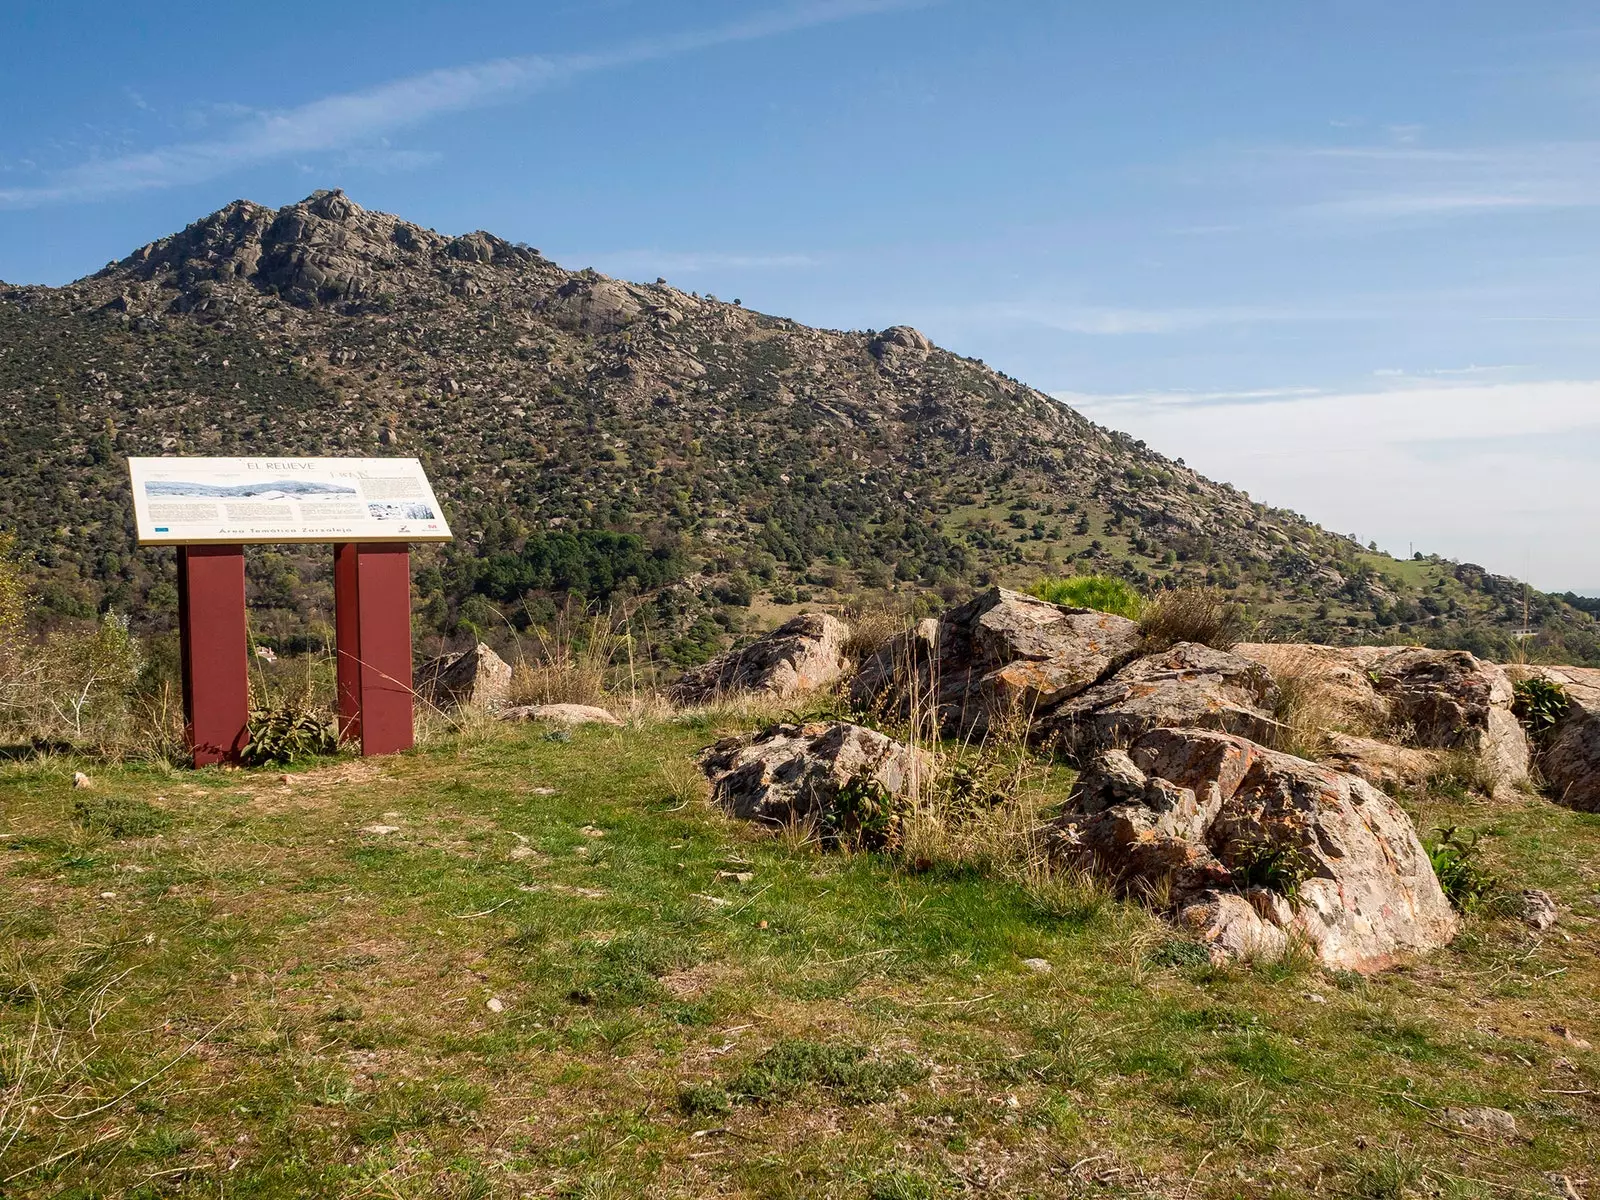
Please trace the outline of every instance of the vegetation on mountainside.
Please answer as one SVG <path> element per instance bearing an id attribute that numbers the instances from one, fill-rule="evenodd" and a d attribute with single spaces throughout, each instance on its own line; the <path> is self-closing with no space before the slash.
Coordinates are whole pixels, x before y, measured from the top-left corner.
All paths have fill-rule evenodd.
<path id="1" fill-rule="evenodd" d="M 130 454 L 416 454 L 427 464 L 459 540 L 415 553 L 421 628 L 442 640 L 542 623 L 572 595 L 622 611 L 666 660 L 693 663 L 801 604 L 900 604 L 906 591 L 937 591 L 946 602 L 995 581 L 1017 587 L 1042 573 L 1113 575 L 1149 596 L 1192 585 L 1220 589 L 1269 635 L 1331 642 L 1416 641 L 1507 659 L 1522 621 L 1523 587 L 1473 566 L 1431 558 L 1397 561 L 1204 478 L 973 360 L 930 348 L 908 331 L 824 332 L 663 285 L 638 286 L 571 271 L 480 233 L 452 239 L 356 208 L 335 192 L 274 213 L 241 202 L 68 288 L 0 288 L 0 525 L 14 534 L 51 621 L 84 621 L 112 609 L 153 630 L 170 626 L 177 605 L 173 553 L 135 547 L 123 459 Z M 332 587 L 325 550 L 252 549 L 247 564 L 256 632 L 277 649 L 312 649 L 327 641 Z M 1600 663 L 1600 626 L 1584 603 L 1531 593 L 1532 653 L 1547 660 Z"/>

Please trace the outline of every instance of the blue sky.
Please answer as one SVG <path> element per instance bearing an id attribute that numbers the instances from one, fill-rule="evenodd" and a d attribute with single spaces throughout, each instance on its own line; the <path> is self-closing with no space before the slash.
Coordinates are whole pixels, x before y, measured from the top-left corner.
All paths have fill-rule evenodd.
<path id="1" fill-rule="evenodd" d="M 1600 593 L 1600 11 L 1580 3 L 1051 3 L 1044 0 L 749 0 L 549 0 L 543 3 L 114 4 L 63 1 L 0 12 L 6 66 L 0 84 L 0 279 L 64 283 L 239 197 L 282 205 L 324 186 L 449 233 L 481 228 L 537 246 L 566 265 L 673 283 L 828 327 L 915 326 L 1263 498 L 1402 554 L 1415 545 L 1558 588 Z"/>

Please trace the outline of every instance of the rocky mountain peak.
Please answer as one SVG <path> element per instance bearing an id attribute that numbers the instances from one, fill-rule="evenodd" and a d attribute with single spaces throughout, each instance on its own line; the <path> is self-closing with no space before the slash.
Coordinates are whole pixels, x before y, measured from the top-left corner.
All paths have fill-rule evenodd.
<path id="1" fill-rule="evenodd" d="M 251 292 L 275 295 L 303 308 L 342 303 L 416 284 L 416 275 L 435 275 L 453 263 L 515 268 L 541 261 L 536 253 L 480 231 L 450 238 L 387 214 L 364 209 L 339 189 L 315 191 L 303 200 L 276 210 L 240 199 L 174 235 L 145 246 L 95 277 L 107 283 L 150 284 L 179 293 L 164 306 L 174 311 L 219 311 L 245 300 Z M 125 291 L 111 301 L 116 308 L 140 307 Z"/>

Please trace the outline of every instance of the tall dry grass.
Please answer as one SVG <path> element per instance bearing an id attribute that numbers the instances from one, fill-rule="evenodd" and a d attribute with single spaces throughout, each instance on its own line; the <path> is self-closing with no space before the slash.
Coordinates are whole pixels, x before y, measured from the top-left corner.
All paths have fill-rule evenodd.
<path id="1" fill-rule="evenodd" d="M 842 617 L 850 627 L 850 635 L 844 647 L 845 656 L 855 662 L 860 663 L 871 657 L 896 637 L 909 629 L 911 621 L 906 614 L 885 606 L 877 605 L 847 609 Z"/>
<path id="2" fill-rule="evenodd" d="M 631 628 L 625 618 L 620 625 L 612 615 L 585 609 L 570 602 L 550 623 L 531 626 L 529 636 L 519 640 L 507 701 L 513 706 L 564 703 L 605 706 L 614 685 L 620 683 L 628 694 L 637 694 L 641 682 L 636 667 Z M 622 679 L 617 679 L 619 667 L 625 668 Z"/>
<path id="3" fill-rule="evenodd" d="M 1246 621 L 1243 609 L 1216 588 L 1192 587 L 1162 592 L 1145 602 L 1139 618 L 1145 652 L 1158 653 L 1179 642 L 1195 642 L 1226 651 L 1242 640 L 1246 632 Z"/>
<path id="4" fill-rule="evenodd" d="M 926 767 L 904 795 L 898 817 L 898 856 L 914 870 L 971 871 L 1011 881 L 1026 891 L 1033 901 L 1052 912 L 1097 912 L 1108 895 L 1096 881 L 1061 864 L 1052 852 L 1052 818 L 1067 796 L 1072 774 L 1057 763 L 1030 753 L 1027 740 L 1032 713 L 1017 705 L 990 713 L 980 733 L 957 737 L 945 736 L 939 705 L 940 681 L 938 661 L 912 636 L 897 641 L 892 680 L 882 693 L 889 702 L 865 718 L 922 754 Z"/>

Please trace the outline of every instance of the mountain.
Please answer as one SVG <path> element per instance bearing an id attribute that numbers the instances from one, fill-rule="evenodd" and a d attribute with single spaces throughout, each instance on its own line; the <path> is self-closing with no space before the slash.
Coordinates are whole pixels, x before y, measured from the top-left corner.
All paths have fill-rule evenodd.
<path id="1" fill-rule="evenodd" d="M 47 613 L 66 620 L 109 606 L 156 627 L 170 622 L 175 603 L 173 553 L 136 547 L 123 457 L 153 454 L 418 455 L 427 465 L 459 540 L 416 552 L 421 627 L 442 637 L 528 624 L 571 594 L 600 605 L 626 604 L 663 655 L 688 663 L 802 603 L 835 602 L 921 588 L 946 600 L 989 581 L 1019 585 L 1044 572 L 1113 571 L 1146 588 L 1209 582 L 1245 602 L 1270 634 L 1330 641 L 1413 640 L 1504 656 L 1523 621 L 1524 587 L 1474 566 L 1429 558 L 1400 562 L 1200 475 L 982 363 L 941 349 L 907 326 L 856 332 L 823 331 L 668 285 L 631 283 L 557 266 L 534 249 L 479 232 L 452 238 L 359 206 L 335 190 L 274 211 L 242 200 L 65 288 L 0 286 L 0 526 L 16 533 Z M 286 644 L 322 635 L 330 598 L 326 552 L 252 551 L 249 582 L 260 630 Z M 1574 661 L 1600 661 L 1600 625 L 1566 598 L 1528 594 L 1541 652 Z"/>

